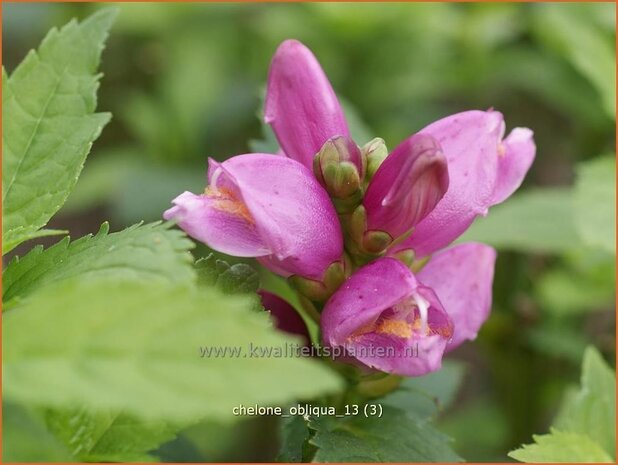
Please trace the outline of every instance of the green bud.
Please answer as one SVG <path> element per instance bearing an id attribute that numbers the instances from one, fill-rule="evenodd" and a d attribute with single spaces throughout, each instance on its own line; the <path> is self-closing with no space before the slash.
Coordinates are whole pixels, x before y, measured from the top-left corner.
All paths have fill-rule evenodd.
<path id="1" fill-rule="evenodd" d="M 327 269 L 324 275 L 323 280 L 324 284 L 331 294 L 339 288 L 341 284 L 345 281 L 345 266 L 343 262 L 339 261 L 331 264 Z"/>
<path id="2" fill-rule="evenodd" d="M 388 233 L 381 231 L 367 231 L 367 219 L 365 207 L 360 204 L 347 218 L 345 224 L 348 237 L 346 244 L 346 249 L 353 255 L 352 260 L 357 264 L 379 256 L 393 243 L 393 239 Z"/>
<path id="3" fill-rule="evenodd" d="M 329 163 L 322 167 L 322 173 L 326 188 L 330 196 L 337 199 L 344 199 L 353 196 L 355 193 L 360 192 L 360 178 L 357 168 L 351 163 L 346 161 L 337 163 Z"/>
<path id="4" fill-rule="evenodd" d="M 353 212 L 349 219 L 349 233 L 352 239 L 359 245 L 361 245 L 363 237 L 367 228 L 367 220 L 365 207 L 363 205 L 359 205 Z"/>
<path id="5" fill-rule="evenodd" d="M 392 256 L 397 259 L 406 265 L 406 266 L 411 267 L 414 261 L 415 257 L 415 253 L 413 249 L 407 249 L 399 251 Z"/>
<path id="6" fill-rule="evenodd" d="M 392 243 L 392 237 L 388 233 L 381 231 L 369 231 L 364 234 L 362 242 L 362 247 L 365 252 L 372 254 L 379 254 L 385 251 L 388 246 Z"/>
<path id="7" fill-rule="evenodd" d="M 361 182 L 362 173 L 363 161 L 358 148 L 352 141 L 344 137 L 335 137 L 326 142 L 314 158 L 313 168 L 315 176 L 324 187 L 332 198 L 336 200 L 346 200 L 342 204 L 343 211 L 351 211 L 352 207 L 358 205 L 362 197 Z"/>
<path id="8" fill-rule="evenodd" d="M 336 291 L 345 280 L 345 267 L 343 261 L 338 261 L 331 264 L 324 273 L 321 281 L 314 280 L 296 275 L 290 276 L 288 279 L 289 283 L 303 296 L 313 302 L 322 303 L 326 302 L 331 295 Z"/>
<path id="9" fill-rule="evenodd" d="M 383 139 L 379 138 L 375 138 L 364 146 L 361 150 L 362 156 L 366 159 L 367 167 L 366 183 L 368 184 L 371 179 L 382 163 L 388 155 L 388 150 Z"/>
<path id="10" fill-rule="evenodd" d="M 323 283 L 318 281 L 302 277 L 297 275 L 293 275 L 288 278 L 288 282 L 302 295 L 312 301 L 319 302 L 325 301 L 327 298 L 327 290 Z"/>

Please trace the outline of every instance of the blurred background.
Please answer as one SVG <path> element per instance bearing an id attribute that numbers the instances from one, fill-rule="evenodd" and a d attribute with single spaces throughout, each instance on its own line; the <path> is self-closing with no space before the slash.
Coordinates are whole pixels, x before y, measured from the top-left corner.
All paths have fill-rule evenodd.
<path id="1" fill-rule="evenodd" d="M 449 357 L 461 368 L 461 386 L 453 403 L 439 418 L 438 428 L 455 438 L 454 449 L 468 461 L 507 460 L 506 452 L 531 439 L 531 434 L 546 432 L 568 387 L 578 382 L 581 358 L 586 345 L 595 344 L 610 362 L 615 360 L 615 238 L 582 241 L 573 213 L 578 206 L 614 205 L 615 186 L 596 199 L 586 200 L 587 191 L 597 185 L 595 176 L 613 179 L 615 140 L 615 5 L 610 3 L 562 4 L 428 4 L 195 4 L 130 3 L 118 5 L 120 13 L 103 56 L 99 111 L 112 111 L 113 118 L 92 150 L 76 189 L 49 227 L 70 230 L 73 238 L 95 231 L 107 219 L 115 231 L 142 220 L 157 220 L 178 193 L 204 190 L 207 156 L 223 159 L 235 154 L 276 149 L 270 132 L 262 125 L 259 116 L 269 62 L 278 44 L 287 37 L 301 40 L 315 52 L 343 102 L 357 142 L 362 144 L 379 135 L 391 146 L 436 119 L 467 109 L 499 109 L 505 116 L 508 131 L 517 125 L 533 128 L 538 149 L 536 161 L 519 194 L 473 227 L 466 238 L 483 240 L 500 248 L 495 280 L 493 313 L 475 343 L 468 343 Z M 277 449 L 274 419 L 256 419 L 229 426 L 201 423 L 158 451 L 161 459 L 177 461 L 212 461 L 273 460 Z M 101 4 L 3 4 L 3 63 L 9 72 L 39 43 L 49 27 L 62 25 L 72 18 L 83 18 Z M 197 248 L 196 255 L 207 254 L 206 248 Z"/>

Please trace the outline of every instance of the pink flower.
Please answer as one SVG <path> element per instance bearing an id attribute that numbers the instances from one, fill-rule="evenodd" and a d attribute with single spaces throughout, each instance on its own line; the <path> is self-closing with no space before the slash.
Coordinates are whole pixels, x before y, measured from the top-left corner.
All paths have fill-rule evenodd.
<path id="1" fill-rule="evenodd" d="M 467 339 L 473 339 L 490 312 L 495 251 L 490 247 L 482 244 L 470 243 L 453 247 L 437 254 L 416 277 L 402 262 L 392 258 L 381 258 L 357 270 L 328 301 L 321 316 L 322 339 L 326 346 L 344 348 L 347 358 L 352 358 L 370 368 L 404 376 L 419 376 L 439 369 L 444 352 L 453 349 Z"/>
<path id="2" fill-rule="evenodd" d="M 173 219 L 192 237 L 221 252 L 241 257 L 258 257 L 261 263 L 275 272 L 284 276 L 296 275 L 319 280 L 330 265 L 340 260 L 343 252 L 342 234 L 336 213 L 326 193 L 307 168 L 292 159 L 266 154 L 246 154 L 233 157 L 221 163 L 209 159 L 208 186 L 203 194 L 183 193 L 173 200 L 174 206 L 164 213 L 164 219 Z"/>
<path id="3" fill-rule="evenodd" d="M 363 233 L 382 232 L 389 235 L 376 242 L 386 247 L 398 237 L 414 228 L 408 239 L 390 249 L 391 253 L 412 249 L 417 257 L 424 257 L 448 245 L 468 228 L 477 216 L 486 214 L 489 207 L 503 201 L 518 188 L 534 159 L 536 150 L 531 131 L 526 128 L 516 128 L 503 140 L 505 125 L 501 112 L 476 110 L 456 114 L 435 122 L 404 141 L 379 165 L 364 194 Z M 285 154 L 311 168 L 316 155 L 327 141 L 338 138 L 347 141 L 339 146 L 353 145 L 343 111 L 325 74 L 312 52 L 297 40 L 287 40 L 280 45 L 271 64 L 266 97 L 265 119 L 272 127 Z M 340 150 L 356 168 L 362 177 L 366 171 L 363 162 L 354 149 Z M 431 146 L 420 155 L 422 143 Z M 323 184 L 323 174 L 320 170 L 317 174 Z"/>
<path id="4" fill-rule="evenodd" d="M 383 140 L 375 139 L 360 149 L 351 138 L 348 125 L 334 91 L 314 55 L 303 44 L 291 39 L 280 44 L 270 67 L 264 118 L 271 125 L 285 156 L 251 154 L 236 156 L 222 163 L 210 161 L 208 187 L 202 196 L 184 192 L 172 202 L 176 205 L 163 214 L 166 219 L 175 219 L 188 234 L 217 250 L 237 256 L 255 257 L 268 268 L 286 277 L 307 302 L 326 303 L 321 318 L 322 339 L 325 345 L 344 348 L 348 358 L 370 368 L 408 376 L 421 375 L 439 369 L 443 355 L 466 340 L 474 339 L 491 309 L 491 290 L 496 252 L 489 246 L 473 243 L 446 247 L 470 226 L 477 216 L 487 214 L 490 207 L 505 200 L 519 187 L 534 159 L 536 150 L 531 129 L 517 127 L 504 139 L 505 125 L 501 112 L 472 110 L 446 117 L 409 136 L 389 154 Z M 344 231 L 347 257 L 343 266 Z M 355 271 L 355 266 L 375 260 Z M 403 262 L 414 265 L 415 274 Z"/>
<path id="5" fill-rule="evenodd" d="M 487 214 L 489 207 L 502 202 L 512 194 L 521 184 L 534 159 L 536 150 L 532 130 L 525 128 L 516 128 L 504 139 L 505 124 L 501 112 L 491 111 L 469 111 L 453 115 L 440 120 L 420 130 L 419 134 L 431 136 L 440 144 L 448 164 L 449 186 L 444 196 L 432 211 L 416 225 L 410 237 L 391 251 L 394 252 L 406 249 L 413 249 L 417 257 L 424 257 L 446 246 L 463 233 L 472 223 L 477 216 Z"/>
<path id="6" fill-rule="evenodd" d="M 416 275 L 420 282 L 433 289 L 445 308 L 454 323 L 454 332 L 447 346 L 447 351 L 454 349 L 467 340 L 473 340 L 490 313 L 492 298 L 492 288 L 496 251 L 490 246 L 479 243 L 463 243 L 449 248 L 434 254 L 426 265 Z"/>

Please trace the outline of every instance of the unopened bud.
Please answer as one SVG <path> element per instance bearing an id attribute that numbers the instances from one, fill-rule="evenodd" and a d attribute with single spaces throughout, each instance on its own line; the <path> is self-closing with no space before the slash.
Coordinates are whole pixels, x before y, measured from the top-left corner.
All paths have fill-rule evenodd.
<path id="1" fill-rule="evenodd" d="M 368 229 L 388 232 L 396 240 L 405 234 L 409 234 L 413 227 L 429 214 L 441 199 L 448 188 L 448 175 L 447 162 L 439 143 L 429 135 L 416 134 L 399 145 L 385 160 L 370 181 L 363 199 L 363 205 L 366 210 Z"/>
<path id="2" fill-rule="evenodd" d="M 367 183 L 372 179 L 375 173 L 388 155 L 388 151 L 384 140 L 380 138 L 375 138 L 363 146 L 361 150 L 362 155 L 366 160 L 367 171 L 365 181 Z"/>
<path id="3" fill-rule="evenodd" d="M 325 188 L 331 197 L 340 204 L 345 207 L 344 210 L 348 210 L 359 203 L 362 197 L 361 186 L 364 174 L 364 163 L 359 150 L 355 143 L 346 137 L 338 136 L 327 141 L 315 157 L 313 166 L 315 176 Z"/>
<path id="4" fill-rule="evenodd" d="M 372 230 L 367 230 L 367 218 L 366 211 L 363 205 L 359 205 L 349 217 L 348 224 L 348 234 L 354 245 L 347 248 L 365 256 L 364 258 L 375 258 L 383 254 L 393 241 L 392 237 L 384 231 Z M 356 257 L 358 263 L 360 257 Z M 360 260 L 361 262 L 366 260 Z"/>
<path id="5" fill-rule="evenodd" d="M 392 237 L 387 233 L 380 231 L 369 231 L 364 234 L 362 242 L 363 249 L 369 253 L 376 254 L 382 253 L 392 242 Z"/>
<path id="6" fill-rule="evenodd" d="M 414 262 L 416 254 L 415 253 L 413 249 L 405 249 L 399 251 L 392 255 L 392 256 L 400 261 L 406 265 L 406 266 L 411 267 Z"/>
<path id="7" fill-rule="evenodd" d="M 326 270 L 320 281 L 302 277 L 298 275 L 289 276 L 288 280 L 299 293 L 313 302 L 323 303 L 327 301 L 330 296 L 334 293 L 345 280 L 345 268 L 343 262 L 339 261 L 331 264 Z"/>

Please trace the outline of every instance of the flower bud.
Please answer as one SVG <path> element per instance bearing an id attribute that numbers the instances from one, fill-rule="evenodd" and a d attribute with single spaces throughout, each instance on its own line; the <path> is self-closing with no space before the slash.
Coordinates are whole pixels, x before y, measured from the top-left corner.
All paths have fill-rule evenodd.
<path id="1" fill-rule="evenodd" d="M 349 137 L 350 133 L 342 108 L 328 79 L 315 56 L 306 46 L 295 40 L 286 40 L 279 47 L 272 61 L 269 73 L 266 93 L 264 114 L 265 122 L 271 126 L 282 149 L 286 156 L 296 160 L 311 169 L 314 156 L 328 139 L 337 136 Z"/>
<path id="2" fill-rule="evenodd" d="M 307 278 L 297 275 L 290 276 L 288 280 L 299 293 L 313 302 L 324 303 L 345 280 L 345 264 L 341 261 L 333 263 L 328 267 L 320 280 Z"/>
<path id="3" fill-rule="evenodd" d="M 367 167 L 366 180 L 367 184 L 371 180 L 382 163 L 388 155 L 388 151 L 384 140 L 380 138 L 375 138 L 362 147 L 361 151 L 362 155 L 366 160 Z"/>
<path id="4" fill-rule="evenodd" d="M 382 231 L 368 231 L 367 226 L 367 215 L 364 207 L 361 203 L 352 213 L 346 217 L 346 229 L 347 237 L 351 240 L 346 240 L 346 249 L 350 251 L 354 262 L 358 264 L 365 263 L 381 256 L 388 247 L 392 244 L 393 240 L 391 236 L 387 233 Z"/>
<path id="5" fill-rule="evenodd" d="M 316 155 L 314 159 L 314 174 L 333 199 L 338 211 L 350 211 L 351 207 L 360 204 L 362 193 L 361 185 L 364 174 L 364 162 L 360 150 L 351 139 L 339 136 L 328 140 Z"/>
<path id="6" fill-rule="evenodd" d="M 448 177 L 447 162 L 437 141 L 429 135 L 418 134 L 411 137 L 398 146 L 382 163 L 369 183 L 363 202 L 366 211 L 368 231 L 382 231 L 388 233 L 394 241 L 406 234 L 410 233 L 413 227 L 431 212 L 448 188 Z"/>

